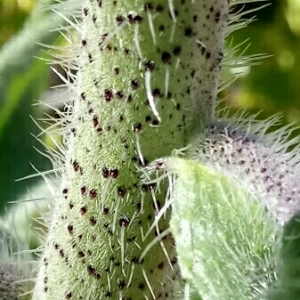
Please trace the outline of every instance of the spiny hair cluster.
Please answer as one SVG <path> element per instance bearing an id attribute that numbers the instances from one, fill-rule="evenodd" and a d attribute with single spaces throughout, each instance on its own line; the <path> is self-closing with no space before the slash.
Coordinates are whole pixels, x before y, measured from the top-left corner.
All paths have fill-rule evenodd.
<path id="1" fill-rule="evenodd" d="M 16 232 L 16 225 L 6 220 L 6 222 L 1 222 L 0 227 L 0 300 L 16 300 L 20 299 L 27 300 L 31 299 L 31 294 L 30 292 L 33 287 L 33 280 L 30 279 L 35 275 L 31 272 L 36 266 L 31 255 L 28 251 L 28 246 L 27 242 L 19 238 Z"/>
<path id="2" fill-rule="evenodd" d="M 300 205 L 300 189 L 298 183 L 300 173 L 299 156 L 299 144 L 300 138 L 289 139 L 293 131 L 292 124 L 270 132 L 270 129 L 279 124 L 279 117 L 275 116 L 263 121 L 255 120 L 255 116 L 247 117 L 244 113 L 230 118 L 226 117 L 207 124 L 204 130 L 193 142 L 191 150 L 191 157 L 216 169 L 231 178 L 244 187 L 256 197 L 273 215 L 280 225 L 284 224 L 299 212 Z M 291 146 L 293 146 L 293 150 L 289 152 Z"/>

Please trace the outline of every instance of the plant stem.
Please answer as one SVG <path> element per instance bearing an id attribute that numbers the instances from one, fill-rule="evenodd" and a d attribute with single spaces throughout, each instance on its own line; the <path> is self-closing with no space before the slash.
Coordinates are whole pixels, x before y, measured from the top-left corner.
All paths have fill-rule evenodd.
<path id="1" fill-rule="evenodd" d="M 195 122 L 213 118 L 228 11 L 228 2 L 223 0 L 205 1 L 172 1 L 154 0 L 150 2 L 141 0 L 107 1 L 83 1 L 83 20 L 79 27 L 81 45 L 73 48 L 78 61 L 78 71 L 75 84 L 70 87 L 76 90 L 78 96 L 64 118 L 66 150 L 64 154 L 64 170 L 62 174 L 62 197 L 56 200 L 33 299 L 132 299 L 173 299 L 180 288 L 181 281 L 172 237 L 168 234 L 169 218 L 168 214 L 152 232 L 146 234 L 165 199 L 165 187 L 158 188 L 154 185 L 141 185 L 139 168 L 146 166 L 148 162 L 160 157 L 171 155 L 172 150 L 185 146 L 191 137 L 191 129 Z"/>

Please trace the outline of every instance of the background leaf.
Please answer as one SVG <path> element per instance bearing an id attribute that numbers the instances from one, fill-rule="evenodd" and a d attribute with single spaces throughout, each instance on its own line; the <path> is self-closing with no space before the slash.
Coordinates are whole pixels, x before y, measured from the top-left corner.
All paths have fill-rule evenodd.
<path id="1" fill-rule="evenodd" d="M 300 299 L 300 246 L 299 248 L 300 240 L 300 215 L 298 212 L 285 226 L 282 241 L 282 246 L 279 254 L 278 261 L 278 281 L 275 286 L 275 288 L 270 289 L 268 295 L 267 300 L 280 300 L 285 299 L 292 300 L 296 300 Z"/>
<path id="2" fill-rule="evenodd" d="M 42 1 L 37 5 L 36 9 L 27 20 L 22 30 L 12 39 L 7 42 L 2 48 L 0 52 L 0 143 L 0 187 L 1 191 L 0 208 L 0 213 L 4 211 L 4 207 L 8 201 L 13 201 L 21 193 L 27 190 L 38 179 L 34 179 L 18 182 L 14 180 L 33 173 L 30 163 L 42 172 L 51 168 L 50 162 L 44 157 L 37 153 L 32 147 L 41 148 L 39 142 L 31 135 L 37 135 L 40 131 L 30 118 L 31 115 L 35 120 L 43 115 L 42 109 L 31 105 L 38 101 L 41 95 L 48 87 L 48 81 L 49 69 L 44 61 L 38 60 L 35 56 L 47 58 L 47 54 L 41 52 L 41 47 L 38 43 L 53 43 L 58 36 L 58 32 L 54 30 L 63 22 L 56 14 L 43 10 L 43 5 L 52 3 L 54 1 Z"/>

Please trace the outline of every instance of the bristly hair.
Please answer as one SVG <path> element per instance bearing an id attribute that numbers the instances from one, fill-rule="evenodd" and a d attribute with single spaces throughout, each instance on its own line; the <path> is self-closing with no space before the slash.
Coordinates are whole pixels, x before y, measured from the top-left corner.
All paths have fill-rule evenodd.
<path id="1" fill-rule="evenodd" d="M 254 116 L 247 116 L 243 113 L 230 117 L 224 116 L 214 122 L 206 124 L 204 132 L 200 133 L 194 140 L 190 149 L 190 156 L 194 159 L 211 167 L 214 168 L 232 178 L 252 193 L 271 211 L 281 224 L 283 224 L 299 211 L 300 205 L 299 195 L 300 193 L 300 188 L 297 183 L 300 175 L 299 157 L 300 155 L 299 147 L 300 137 L 289 139 L 295 129 L 292 124 L 272 131 L 269 130 L 280 122 L 278 114 L 266 120 L 256 120 Z M 288 150 L 294 146 L 293 150 Z"/>
<path id="2" fill-rule="evenodd" d="M 0 299 L 3 300 L 19 300 L 17 299 L 27 300 L 31 299 L 31 292 L 34 285 L 34 277 L 37 275 L 31 272 L 36 268 L 36 264 L 29 250 L 29 246 L 26 240 L 21 240 L 17 233 L 17 220 L 18 216 L 15 216 L 1 221 L 0 226 Z"/>

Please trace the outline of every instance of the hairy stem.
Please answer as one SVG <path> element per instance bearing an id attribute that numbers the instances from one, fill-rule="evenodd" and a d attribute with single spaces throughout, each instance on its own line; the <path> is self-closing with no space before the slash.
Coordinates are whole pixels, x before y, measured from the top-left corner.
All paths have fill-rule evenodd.
<path id="1" fill-rule="evenodd" d="M 165 199 L 165 188 L 152 185 L 141 185 L 139 168 L 146 166 L 148 162 L 160 157 L 170 155 L 173 149 L 185 146 L 190 138 L 193 124 L 213 117 L 228 11 L 228 2 L 223 0 L 205 1 L 172 1 L 154 0 L 150 2 L 141 0 L 107 1 L 83 1 L 82 22 L 77 28 L 80 35 L 80 45 L 74 46 L 74 56 L 78 62 L 78 73 L 74 84 L 69 86 L 78 94 L 64 118 L 66 150 L 64 154 L 64 170 L 62 174 L 62 195 L 56 202 L 42 259 L 33 299 L 142 299 L 173 299 L 181 290 L 180 285 L 181 281 L 173 241 L 168 232 L 169 215 L 162 219 L 153 231 L 147 232 Z"/>

